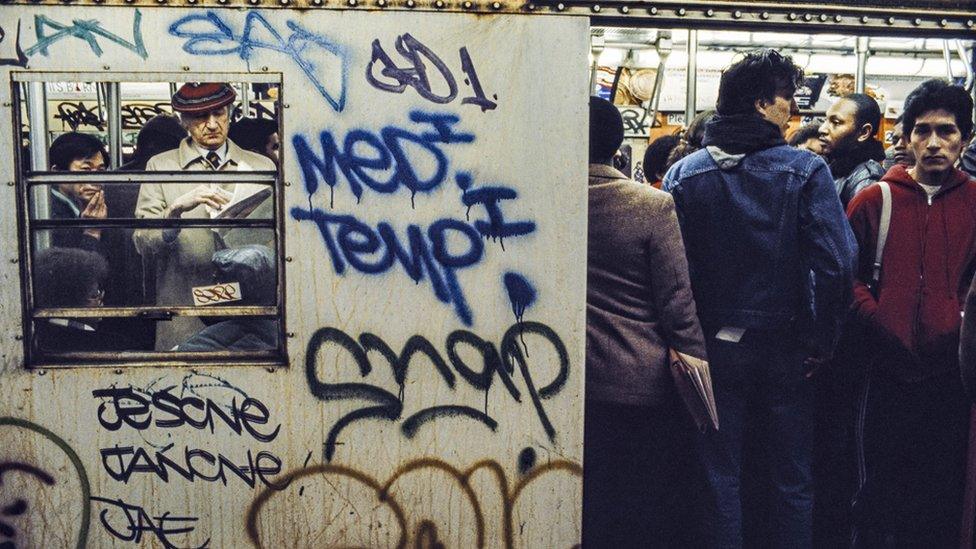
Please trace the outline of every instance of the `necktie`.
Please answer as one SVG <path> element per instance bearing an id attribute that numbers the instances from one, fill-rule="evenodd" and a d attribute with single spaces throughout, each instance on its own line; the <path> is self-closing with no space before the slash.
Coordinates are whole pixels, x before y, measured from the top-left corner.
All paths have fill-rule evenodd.
<path id="1" fill-rule="evenodd" d="M 218 170 L 220 165 L 220 157 L 215 151 L 211 151 L 207 154 L 206 158 L 214 170 Z"/>

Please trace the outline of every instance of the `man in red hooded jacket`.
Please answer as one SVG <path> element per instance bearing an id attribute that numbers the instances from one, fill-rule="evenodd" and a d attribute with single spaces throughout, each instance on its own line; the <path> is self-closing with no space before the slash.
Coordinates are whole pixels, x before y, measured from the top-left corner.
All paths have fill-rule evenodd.
<path id="1" fill-rule="evenodd" d="M 858 320 L 873 334 L 868 353 L 872 358 L 859 415 L 861 485 L 854 504 L 855 538 L 858 547 L 958 547 L 968 430 L 968 403 L 963 392 L 958 366 L 958 348 L 961 312 L 976 263 L 976 182 L 955 166 L 973 129 L 973 101 L 964 89 L 936 79 L 924 83 L 907 98 L 902 125 L 918 163 L 910 169 L 896 164 L 883 178 L 891 190 L 891 215 L 878 283 L 872 281 L 883 201 L 881 185 L 873 185 L 852 199 L 847 212 L 860 248 L 854 307 Z"/>

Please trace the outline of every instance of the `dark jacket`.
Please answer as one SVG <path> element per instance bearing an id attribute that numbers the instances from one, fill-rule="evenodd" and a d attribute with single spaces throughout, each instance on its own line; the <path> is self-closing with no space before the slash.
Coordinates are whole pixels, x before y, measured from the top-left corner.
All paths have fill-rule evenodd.
<path id="1" fill-rule="evenodd" d="M 974 276 L 970 286 L 965 304 L 960 335 L 959 356 L 961 373 L 967 393 L 972 400 L 976 401 L 976 276 Z"/>
<path id="2" fill-rule="evenodd" d="M 976 179 L 976 139 L 974 139 L 964 151 L 960 163 L 960 168 L 972 178 Z"/>
<path id="3" fill-rule="evenodd" d="M 861 249 L 854 289 L 854 309 L 858 320 L 879 337 L 881 342 L 877 354 L 897 377 L 904 381 L 917 381 L 957 368 L 959 334 L 962 308 L 976 264 L 976 183 L 960 170 L 955 170 L 950 179 L 931 200 L 902 166 L 895 166 L 883 177 L 891 186 L 892 208 L 890 225 L 882 262 L 882 271 L 876 300 L 868 288 L 875 254 L 882 199 L 880 187 L 871 187 L 856 197 L 849 206 L 848 215 Z"/>
<path id="4" fill-rule="evenodd" d="M 836 191 L 845 210 L 853 197 L 871 184 L 880 180 L 886 171 L 880 163 L 885 159 L 885 152 L 884 147 L 878 140 L 870 139 L 866 141 L 857 143 L 851 150 L 843 151 L 843 155 L 836 158 L 831 158 L 828 164 L 834 179 Z"/>
<path id="5" fill-rule="evenodd" d="M 686 247 L 696 303 L 706 333 L 712 333 L 724 327 L 770 331 L 783 330 L 796 335 L 810 347 L 807 351 L 825 357 L 831 353 L 849 302 L 856 246 L 823 158 L 783 144 L 743 154 L 728 154 L 714 145 L 694 153 L 673 166 L 665 176 L 664 186 L 674 197 Z"/>
<path id="6" fill-rule="evenodd" d="M 208 351 L 247 351 L 270 350 L 277 348 L 277 322 L 269 319 L 241 317 L 223 321 L 209 326 L 204 329 L 179 346 L 177 350 L 201 352 Z"/>
<path id="7" fill-rule="evenodd" d="M 705 349 L 688 278 L 686 259 L 672 199 L 667 193 L 636 183 L 610 166 L 591 164 L 589 170 L 589 207 L 587 273 L 586 398 L 590 400 L 647 406 L 662 405 L 672 384 L 667 364 L 668 346 L 698 358 L 705 358 Z"/>
<path id="8" fill-rule="evenodd" d="M 870 159 L 858 165 L 846 176 L 835 179 L 835 188 L 841 201 L 843 207 L 846 209 L 852 199 L 860 192 L 872 184 L 880 180 L 884 176 L 885 171 L 881 164 L 873 159 Z"/>

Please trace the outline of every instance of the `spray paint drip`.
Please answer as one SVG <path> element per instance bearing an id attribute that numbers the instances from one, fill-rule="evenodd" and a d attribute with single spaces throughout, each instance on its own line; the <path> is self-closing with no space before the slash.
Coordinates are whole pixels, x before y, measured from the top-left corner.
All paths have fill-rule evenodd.
<path id="1" fill-rule="evenodd" d="M 526 278 L 520 274 L 512 272 L 506 272 L 503 277 L 503 281 L 509 297 L 516 320 L 519 325 L 520 332 L 519 337 L 527 357 L 528 355 L 528 350 L 523 337 L 523 333 L 521 327 L 523 321 L 525 310 L 535 302 L 536 298 L 536 290 Z"/>

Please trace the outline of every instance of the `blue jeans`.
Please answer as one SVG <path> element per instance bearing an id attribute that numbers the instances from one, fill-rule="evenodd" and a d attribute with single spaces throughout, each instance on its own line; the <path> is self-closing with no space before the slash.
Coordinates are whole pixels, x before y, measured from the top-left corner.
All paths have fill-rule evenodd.
<path id="1" fill-rule="evenodd" d="M 709 547 L 743 548 L 743 512 L 749 522 L 765 524 L 760 540 L 745 540 L 745 546 L 766 546 L 778 548 L 809 548 L 812 544 L 812 520 L 813 498 L 811 464 L 813 432 L 813 404 L 811 383 L 804 378 L 803 354 L 788 333 L 747 333 L 737 344 L 708 337 L 708 354 L 720 424 L 720 431 L 711 431 L 700 436 L 699 443 L 712 497 L 708 499 L 704 524 L 709 528 Z M 764 462 L 759 483 L 769 490 L 758 501 L 742 501 L 743 441 L 747 437 L 759 437 L 762 455 L 756 457 Z"/>

